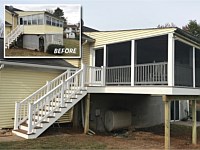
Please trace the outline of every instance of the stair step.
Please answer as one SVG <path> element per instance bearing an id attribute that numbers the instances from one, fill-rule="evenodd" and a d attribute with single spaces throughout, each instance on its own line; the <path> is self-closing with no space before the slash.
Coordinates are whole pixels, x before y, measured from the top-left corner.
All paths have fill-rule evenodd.
<path id="1" fill-rule="evenodd" d="M 50 123 L 47 121 L 43 121 L 40 123 Z"/>
<path id="2" fill-rule="evenodd" d="M 25 122 L 20 125 L 27 127 L 28 127 L 28 124 Z M 43 127 L 37 126 L 35 127 L 33 128 L 35 129 L 41 129 Z"/>
<path id="3" fill-rule="evenodd" d="M 61 111 L 55 111 L 52 113 L 61 113 Z"/>
<path id="4" fill-rule="evenodd" d="M 16 130 L 13 130 L 23 134 L 32 135 L 36 133 L 27 134 L 27 131 L 25 130 L 20 129 Z"/>

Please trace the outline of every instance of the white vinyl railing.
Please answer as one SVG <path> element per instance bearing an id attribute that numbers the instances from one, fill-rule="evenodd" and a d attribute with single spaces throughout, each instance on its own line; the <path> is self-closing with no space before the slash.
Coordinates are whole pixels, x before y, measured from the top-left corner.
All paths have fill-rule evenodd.
<path id="1" fill-rule="evenodd" d="M 9 49 L 10 44 L 15 40 L 16 40 L 18 36 L 24 32 L 24 26 L 23 25 L 19 25 L 14 29 L 7 35 L 5 41 L 6 39 L 6 43 Z"/>
<path id="2" fill-rule="evenodd" d="M 100 67 L 86 66 L 86 72 L 85 81 L 86 79 L 85 83 L 88 85 L 95 86 L 103 86 L 104 84 L 104 78 L 105 80 L 104 75 L 105 77 L 104 72 L 104 67 Z"/>
<path id="3" fill-rule="evenodd" d="M 123 85 L 127 85 L 131 84 L 131 66 L 117 66 L 113 67 L 106 67 L 106 84 L 109 85 L 117 85 L 115 84 L 120 85 L 118 84 Z"/>
<path id="4" fill-rule="evenodd" d="M 33 103 L 29 103 L 28 125 L 28 134 L 30 134 L 32 133 L 34 128 L 38 125 L 44 121 L 53 114 L 54 111 L 58 111 L 60 107 L 65 107 L 65 102 L 71 102 L 71 98 L 78 92 L 82 89 L 84 88 L 84 80 L 82 80 L 84 75 L 84 69 L 81 69 L 78 71 L 67 79 L 68 80 L 63 80 L 46 94 L 38 99 L 37 101 L 32 104 Z"/>
<path id="5" fill-rule="evenodd" d="M 156 84 L 167 84 L 167 62 L 162 62 L 160 63 L 155 63 L 141 64 L 137 64 L 135 67 L 135 84 L 151 84 L 155 85 Z"/>
<path id="6" fill-rule="evenodd" d="M 75 73 L 78 69 L 76 68 L 69 68 L 69 69 L 51 81 L 47 82 L 47 84 L 42 87 L 26 98 L 20 102 L 16 102 L 15 105 L 15 118 L 14 129 L 18 129 L 18 126 L 23 122 L 28 119 L 28 105 L 37 101 L 42 97 L 43 97 L 51 91 L 57 87 L 64 81 L 66 80 Z"/>

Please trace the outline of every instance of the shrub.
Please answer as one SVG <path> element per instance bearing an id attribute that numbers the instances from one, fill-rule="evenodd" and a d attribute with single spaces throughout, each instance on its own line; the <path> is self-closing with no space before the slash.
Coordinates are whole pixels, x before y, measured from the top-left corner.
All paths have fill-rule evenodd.
<path id="1" fill-rule="evenodd" d="M 54 44 L 50 44 L 47 49 L 47 53 L 52 54 L 59 55 L 63 55 L 63 53 L 54 53 L 55 49 L 61 49 L 66 47 L 64 45 Z"/>

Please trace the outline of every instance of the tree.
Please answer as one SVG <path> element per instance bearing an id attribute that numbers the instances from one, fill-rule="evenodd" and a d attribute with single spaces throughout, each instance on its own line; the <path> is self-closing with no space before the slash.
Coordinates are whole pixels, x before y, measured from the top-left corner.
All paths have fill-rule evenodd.
<path id="1" fill-rule="evenodd" d="M 64 17 L 64 13 L 63 10 L 58 7 L 54 10 L 54 11 L 53 15 L 57 17 L 61 17 L 60 18 Z"/>
<path id="2" fill-rule="evenodd" d="M 187 25 L 182 27 L 182 29 L 189 32 L 193 35 L 198 38 L 200 38 L 200 24 L 198 24 L 196 20 L 190 20 L 188 24 Z"/>
<path id="3" fill-rule="evenodd" d="M 51 9 L 46 9 L 46 13 L 47 12 L 51 14 L 53 14 L 55 12 Z"/>
<path id="4" fill-rule="evenodd" d="M 165 28 L 174 27 L 178 27 L 173 23 L 167 23 L 164 25 L 158 25 L 157 28 Z"/>
<path id="5" fill-rule="evenodd" d="M 53 15 L 55 16 L 63 19 L 64 20 L 64 24 L 67 24 L 67 17 L 64 16 L 64 11 L 58 7 L 54 10 Z"/>

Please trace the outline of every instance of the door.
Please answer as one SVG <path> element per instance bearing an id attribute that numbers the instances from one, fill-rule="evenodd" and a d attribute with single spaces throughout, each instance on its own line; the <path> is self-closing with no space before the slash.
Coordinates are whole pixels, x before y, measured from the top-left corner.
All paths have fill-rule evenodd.
<path id="1" fill-rule="evenodd" d="M 179 121 L 180 119 L 180 101 L 171 101 L 171 121 Z"/>
<path id="2" fill-rule="evenodd" d="M 39 40 L 39 51 L 44 52 L 44 37 L 40 37 Z"/>
<path id="3" fill-rule="evenodd" d="M 104 52 L 103 48 L 100 49 L 96 49 L 95 52 L 95 58 L 94 63 L 95 67 L 92 68 L 91 73 L 91 82 L 94 84 L 101 84 L 102 82 L 101 83 L 102 77 L 102 68 L 99 67 L 103 66 L 104 58 Z"/>

